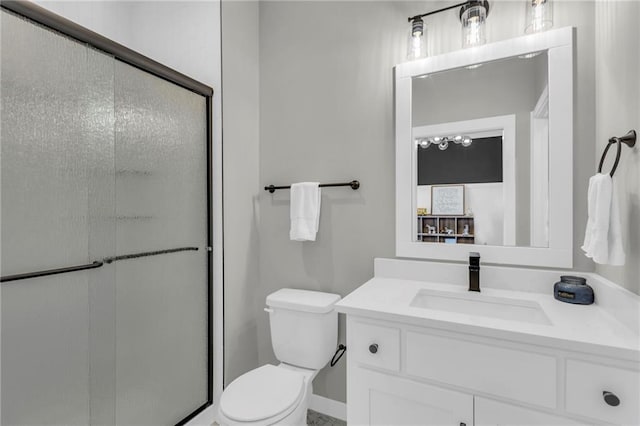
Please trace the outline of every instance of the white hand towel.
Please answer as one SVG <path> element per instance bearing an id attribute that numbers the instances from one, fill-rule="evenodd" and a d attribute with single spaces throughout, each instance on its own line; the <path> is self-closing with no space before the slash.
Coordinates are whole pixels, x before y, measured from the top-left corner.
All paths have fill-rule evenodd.
<path id="1" fill-rule="evenodd" d="M 319 221 L 321 204 L 321 192 L 318 182 L 302 182 L 291 185 L 290 217 L 291 221 L 290 234 L 290 239 L 294 241 L 315 241 L 319 225 Z"/>
<path id="2" fill-rule="evenodd" d="M 590 178 L 588 193 L 588 220 L 582 249 L 587 257 L 592 258 L 596 263 L 603 264 L 619 265 L 624 264 L 625 257 L 622 245 L 622 239 L 617 196 L 614 192 L 611 175 L 599 173 Z"/>
<path id="3" fill-rule="evenodd" d="M 625 254 L 622 239 L 622 231 L 617 191 L 615 189 L 615 185 L 612 185 L 612 199 L 610 215 L 610 221 L 608 239 L 608 247 L 609 255 L 607 264 L 611 265 L 620 266 L 625 264 Z"/>
<path id="4" fill-rule="evenodd" d="M 608 261 L 608 243 L 609 217 L 611 205 L 611 179 L 609 175 L 598 173 L 590 178 L 588 192 L 588 220 L 585 235 L 584 243 L 582 247 L 587 257 L 592 258 L 599 263 Z"/>

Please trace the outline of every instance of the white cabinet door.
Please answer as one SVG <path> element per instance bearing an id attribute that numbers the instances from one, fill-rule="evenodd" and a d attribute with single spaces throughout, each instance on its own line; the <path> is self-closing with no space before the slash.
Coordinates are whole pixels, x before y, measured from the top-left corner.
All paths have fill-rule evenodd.
<path id="1" fill-rule="evenodd" d="M 400 378 L 390 375 L 350 366 L 348 382 L 348 424 L 353 426 L 366 425 L 379 425 L 389 426 L 414 425 L 427 426 L 431 425 L 446 426 L 473 425 L 473 396 L 451 391 Z"/>
<path id="2" fill-rule="evenodd" d="M 495 401 L 479 397 L 475 397 L 475 426 L 570 426 L 585 425 L 588 423 L 583 423 L 570 419 L 516 406 Z"/>

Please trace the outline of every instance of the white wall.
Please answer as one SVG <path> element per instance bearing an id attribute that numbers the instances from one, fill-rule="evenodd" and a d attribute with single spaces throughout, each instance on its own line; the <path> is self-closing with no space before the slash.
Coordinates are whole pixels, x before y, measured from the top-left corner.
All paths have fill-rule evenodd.
<path id="1" fill-rule="evenodd" d="M 130 3 L 103 0 L 87 1 L 62 1 L 34 0 L 33 2 L 51 11 L 91 30 L 119 43 L 127 46 L 131 41 L 131 36 L 133 32 L 131 16 L 131 10 Z"/>
<path id="2" fill-rule="evenodd" d="M 596 3 L 596 126 L 597 144 L 595 152 L 595 163 L 592 163 L 594 172 L 609 138 L 613 136 L 621 136 L 631 129 L 640 132 L 640 27 L 636 24 L 640 19 L 640 2 L 605 0 Z M 640 292 L 640 140 L 632 150 L 623 145 L 620 163 L 614 177 L 614 187 L 619 196 L 624 248 L 626 253 L 626 265 L 617 267 L 597 265 L 596 271 L 604 276 L 636 293 Z M 603 168 L 604 172 L 610 171 L 615 157 L 615 146 L 609 150 L 608 159 Z"/>

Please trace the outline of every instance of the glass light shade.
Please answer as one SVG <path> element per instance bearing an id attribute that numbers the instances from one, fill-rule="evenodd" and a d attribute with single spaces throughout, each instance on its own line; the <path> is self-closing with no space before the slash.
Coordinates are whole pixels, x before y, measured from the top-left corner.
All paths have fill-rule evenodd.
<path id="1" fill-rule="evenodd" d="M 527 0 L 526 15 L 526 23 L 525 34 L 533 33 L 547 30 L 553 27 L 553 9 L 552 0 Z"/>
<path id="2" fill-rule="evenodd" d="M 471 47 L 486 44 L 486 39 L 485 24 L 487 11 L 483 4 L 478 4 L 469 7 L 463 11 L 460 18 L 462 25 L 462 44 L 463 48 Z"/>
<path id="3" fill-rule="evenodd" d="M 427 56 L 426 39 L 426 27 L 423 20 L 420 17 L 412 20 L 411 28 L 408 39 L 407 59 L 412 60 L 424 58 Z"/>

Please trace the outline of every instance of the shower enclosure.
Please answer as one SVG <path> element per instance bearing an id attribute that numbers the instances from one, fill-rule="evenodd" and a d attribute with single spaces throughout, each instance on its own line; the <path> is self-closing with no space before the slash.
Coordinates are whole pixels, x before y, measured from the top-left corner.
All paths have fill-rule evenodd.
<path id="1" fill-rule="evenodd" d="M 211 89 L 33 5 L 3 2 L 1 21 L 0 213 L 1 335 L 1 424 L 6 425 L 167 425 L 183 423 L 208 405 L 212 400 L 211 269 L 210 193 Z"/>

